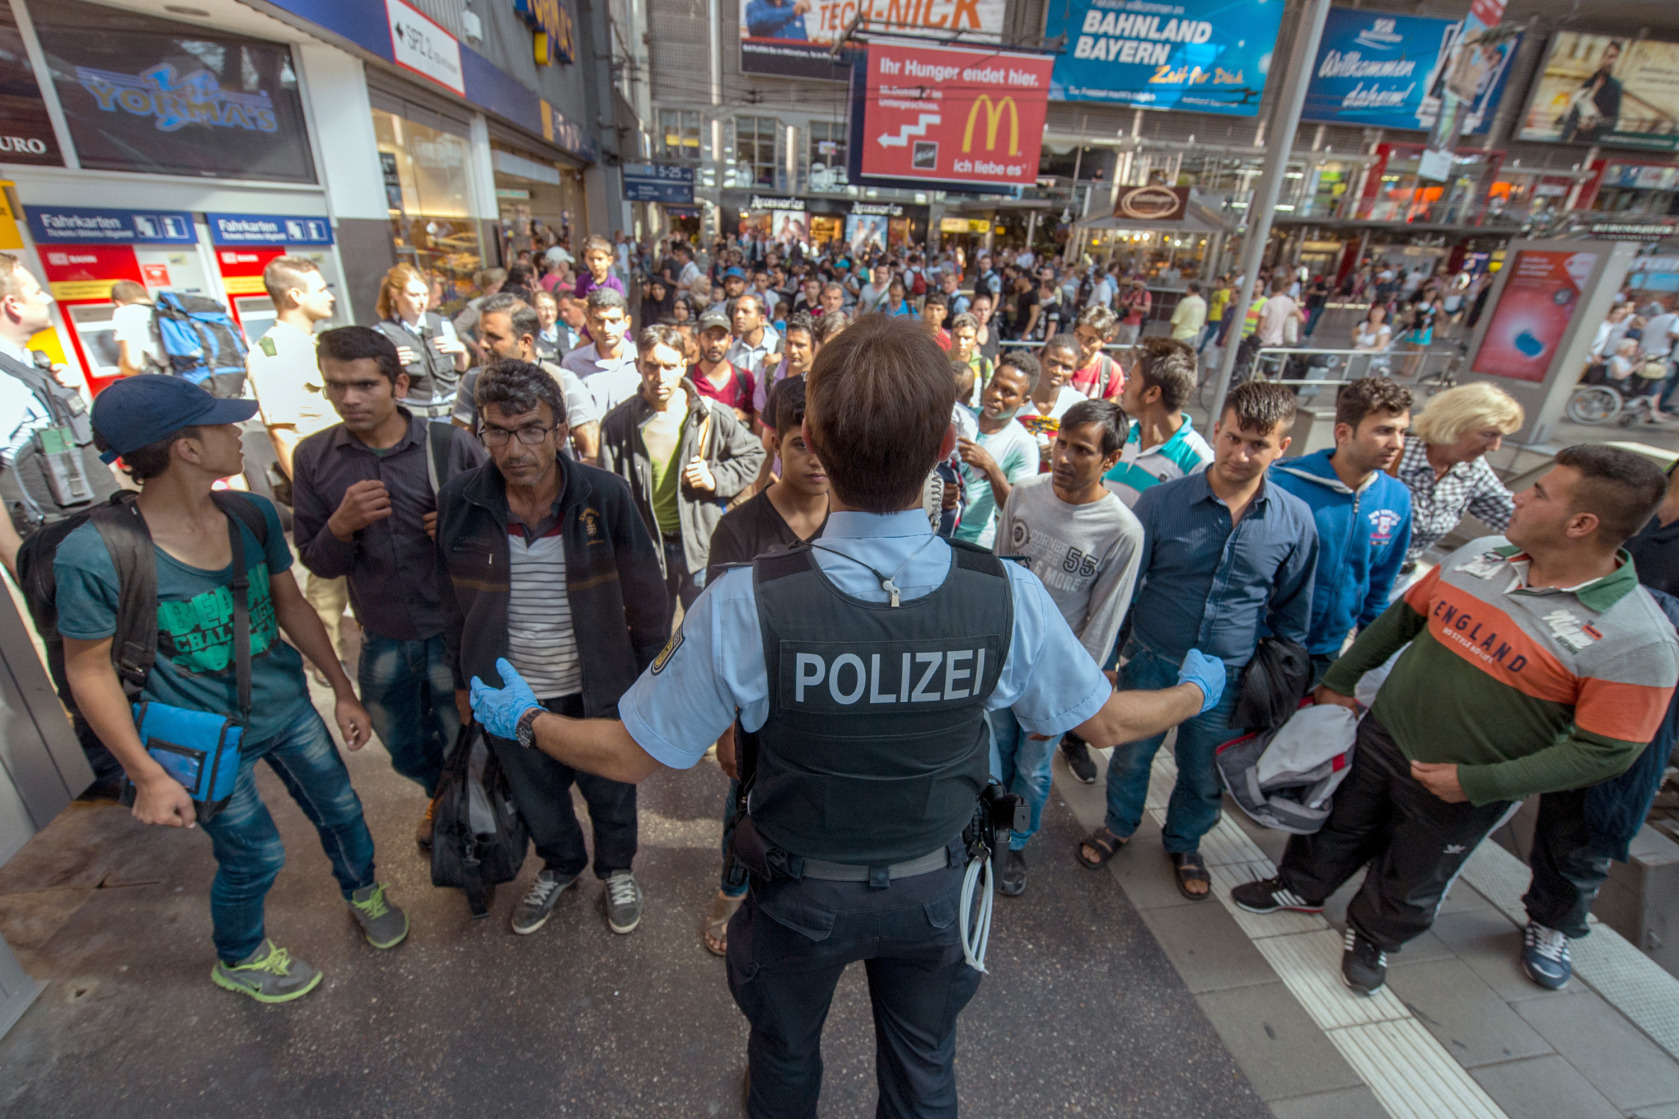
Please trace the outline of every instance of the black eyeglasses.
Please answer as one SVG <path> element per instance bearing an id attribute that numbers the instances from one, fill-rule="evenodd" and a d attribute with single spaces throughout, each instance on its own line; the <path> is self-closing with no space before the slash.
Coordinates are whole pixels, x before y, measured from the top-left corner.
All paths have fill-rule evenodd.
<path id="1" fill-rule="evenodd" d="M 528 425 L 514 431 L 498 427 L 481 427 L 478 433 L 480 440 L 488 447 L 498 448 L 506 446 L 511 438 L 516 435 L 519 442 L 525 445 L 533 446 L 541 444 L 550 432 L 556 429 L 559 425 L 548 426 Z"/>

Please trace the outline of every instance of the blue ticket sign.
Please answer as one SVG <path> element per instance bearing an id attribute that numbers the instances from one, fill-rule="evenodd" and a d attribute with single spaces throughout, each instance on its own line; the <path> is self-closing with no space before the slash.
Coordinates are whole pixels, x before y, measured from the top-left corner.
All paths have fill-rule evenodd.
<path id="1" fill-rule="evenodd" d="M 1050 0 L 1045 39 L 1065 36 L 1065 48 L 1054 64 L 1051 100 L 1094 101 L 1145 108 L 1184 110 L 1251 117 L 1258 112 L 1283 13 L 1284 0 L 1083 0 Z"/>
<path id="2" fill-rule="evenodd" d="M 218 245 L 254 245 L 329 246 L 334 242 L 331 224 L 325 217 L 300 217 L 276 215 L 208 213 L 211 241 Z"/>
<path id="3" fill-rule="evenodd" d="M 84 207 L 49 207 L 27 206 L 28 219 L 34 240 L 39 244 L 194 244 L 197 238 L 192 215 L 186 212 L 158 211 L 137 211 Z"/>
<path id="4" fill-rule="evenodd" d="M 668 164 L 640 163 L 625 163 L 622 168 L 625 200 L 683 204 L 692 204 L 694 200 L 694 168 L 685 166 Z"/>
<path id="5" fill-rule="evenodd" d="M 1462 22 L 1335 7 L 1329 14 L 1306 96 L 1302 120 L 1403 129 L 1432 129 L 1438 118 L 1453 51 L 1462 30 Z M 1464 134 L 1483 133 L 1490 125 L 1521 37 L 1515 36 L 1482 46 L 1474 58 L 1476 81 L 1475 99 L 1465 108 Z"/>

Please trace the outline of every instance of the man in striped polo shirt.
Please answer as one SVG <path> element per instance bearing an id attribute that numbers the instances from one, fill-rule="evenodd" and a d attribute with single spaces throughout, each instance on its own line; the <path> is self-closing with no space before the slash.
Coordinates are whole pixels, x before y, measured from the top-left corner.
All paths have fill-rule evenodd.
<path id="1" fill-rule="evenodd" d="M 1236 887 L 1232 899 L 1251 912 L 1312 911 L 1368 861 L 1370 870 L 1348 909 L 1343 979 L 1353 990 L 1371 995 L 1385 983 L 1386 955 L 1428 929 L 1450 884 L 1479 843 L 1529 795 L 1588 786 L 1620 774 L 1641 754 L 1665 715 L 1679 672 L 1679 648 L 1673 626 L 1638 582 L 1634 564 L 1621 546 L 1650 517 L 1666 490 L 1660 470 L 1642 456 L 1605 446 L 1575 446 L 1560 452 L 1552 469 L 1516 499 L 1506 538 L 1484 537 L 1456 551 L 1375 621 L 1325 676 L 1315 701 L 1353 707 L 1357 680 L 1408 644 L 1360 725 L 1351 772 L 1335 794 L 1331 816 L 1317 835 L 1292 837 L 1277 877 Z"/>
<path id="2" fill-rule="evenodd" d="M 1159 483 L 1174 480 L 1204 469 L 1212 458 L 1212 450 L 1180 408 L 1197 387 L 1197 362 L 1194 352 L 1182 342 L 1162 337 L 1147 337 L 1140 343 L 1141 356 L 1131 377 L 1126 380 L 1119 402 L 1133 422 L 1119 463 L 1103 477 L 1105 484 L 1129 507 L 1134 507 L 1142 491 Z"/>

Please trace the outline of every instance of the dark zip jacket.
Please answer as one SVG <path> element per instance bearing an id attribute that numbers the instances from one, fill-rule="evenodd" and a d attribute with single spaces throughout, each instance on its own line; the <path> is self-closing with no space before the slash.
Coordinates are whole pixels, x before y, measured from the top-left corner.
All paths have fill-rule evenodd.
<path id="1" fill-rule="evenodd" d="M 614 475 L 561 457 L 563 486 L 557 508 L 566 561 L 567 594 L 581 663 L 584 717 L 616 717 L 619 698 L 658 654 L 669 638 L 670 616 L 657 547 L 644 528 L 626 484 Z M 438 496 L 437 546 L 453 593 L 444 595 L 449 650 L 457 689 L 465 689 L 474 675 L 493 685 L 501 683 L 494 662 L 508 653 L 507 612 L 510 594 L 509 512 L 503 476 L 493 462 L 454 476 Z"/>

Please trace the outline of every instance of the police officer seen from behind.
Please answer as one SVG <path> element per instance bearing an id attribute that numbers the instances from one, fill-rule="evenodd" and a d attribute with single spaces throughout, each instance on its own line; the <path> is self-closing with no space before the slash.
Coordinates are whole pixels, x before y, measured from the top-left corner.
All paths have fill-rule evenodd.
<path id="1" fill-rule="evenodd" d="M 579 720 L 548 713 L 509 663 L 498 660 L 501 688 L 473 680 L 473 711 L 492 734 L 535 746 L 568 766 L 624 781 L 642 781 L 660 767 L 691 768 L 733 719 L 738 721 L 745 813 L 735 831 L 734 852 L 752 871 L 751 892 L 727 929 L 730 989 L 750 1023 L 750 1116 L 815 1116 L 821 1076 L 820 1033 L 839 975 L 851 961 L 865 960 L 877 1025 L 879 1116 L 955 1116 L 954 1019 L 976 991 L 981 973 L 965 961 L 959 904 L 968 852 L 963 838 L 987 782 L 989 739 L 985 712 L 1009 706 L 1028 732 L 1056 736 L 1071 728 L 1101 746 L 1148 737 L 1217 703 L 1225 676 L 1220 664 L 1191 651 L 1179 684 L 1156 692 L 1115 693 L 1035 575 L 984 551 L 936 538 L 921 507 L 926 476 L 942 455 L 954 394 L 948 359 L 918 321 L 870 314 L 823 347 L 808 377 L 804 438 L 828 470 L 833 510 L 821 539 L 724 574 L 700 596 L 663 652 L 618 703 L 620 720 Z"/>

